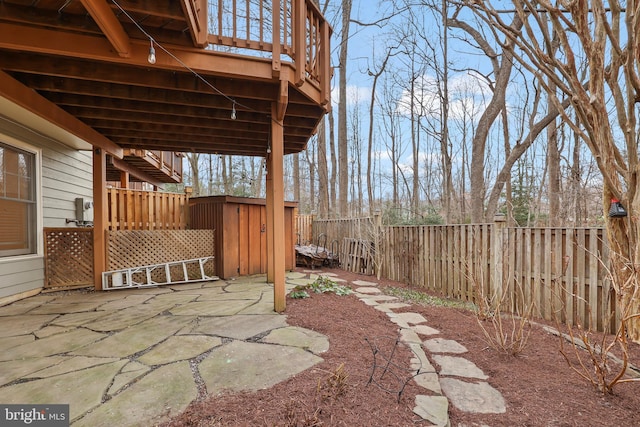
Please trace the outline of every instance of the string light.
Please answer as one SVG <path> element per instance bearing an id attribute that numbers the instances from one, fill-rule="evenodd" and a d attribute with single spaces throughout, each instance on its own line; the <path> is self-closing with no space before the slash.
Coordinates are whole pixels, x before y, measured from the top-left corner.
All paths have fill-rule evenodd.
<path id="1" fill-rule="evenodd" d="M 237 117 L 235 106 L 237 104 L 245 110 L 256 112 L 260 111 L 238 102 L 227 95 L 190 67 L 160 44 L 156 42 L 155 45 L 157 45 L 162 51 L 201 81 L 213 91 L 219 95 L 222 96 L 233 103 L 231 117 L 234 121 Z M 113 4 L 150 40 L 150 49 L 148 59 L 149 63 L 154 64 L 156 60 L 154 44 L 154 39 L 118 2 L 117 0 L 112 0 Z M 268 114 L 269 121 L 282 127 L 282 124 L 275 120 Z M 269 142 L 267 154 L 271 152 L 270 144 Z"/>
<path id="2" fill-rule="evenodd" d="M 156 62 L 156 58 L 155 49 L 153 43 L 153 39 L 150 39 L 150 46 L 148 58 L 148 62 L 151 64 L 155 64 Z"/>

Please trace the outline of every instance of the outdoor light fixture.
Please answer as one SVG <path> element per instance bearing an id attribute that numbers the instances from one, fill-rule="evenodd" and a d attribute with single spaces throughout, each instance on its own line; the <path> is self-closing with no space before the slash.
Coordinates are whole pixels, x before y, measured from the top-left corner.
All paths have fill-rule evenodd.
<path id="1" fill-rule="evenodd" d="M 625 217 L 627 216 L 627 212 L 618 199 L 614 198 L 612 198 L 609 213 L 609 217 L 614 218 L 618 218 Z"/>
<path id="2" fill-rule="evenodd" d="M 155 64 L 156 62 L 156 58 L 155 49 L 153 45 L 153 39 L 150 39 L 150 46 L 148 58 L 148 62 L 151 64 Z"/>
<path id="3" fill-rule="evenodd" d="M 237 115 L 236 114 L 235 101 L 233 101 L 232 109 L 231 114 L 231 118 L 232 120 L 236 120 Z"/>

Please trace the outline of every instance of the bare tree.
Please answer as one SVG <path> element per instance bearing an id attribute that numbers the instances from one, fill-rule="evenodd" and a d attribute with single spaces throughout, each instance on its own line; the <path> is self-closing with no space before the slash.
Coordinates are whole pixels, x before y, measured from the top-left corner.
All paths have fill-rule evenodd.
<path id="1" fill-rule="evenodd" d="M 339 87 L 340 99 L 338 115 L 338 158 L 339 180 L 339 198 L 338 202 L 340 215 L 346 217 L 348 213 L 348 170 L 347 127 L 347 69 L 349 29 L 352 1 L 350 0 L 341 0 L 342 22 L 340 50 Z"/>
<path id="2" fill-rule="evenodd" d="M 633 341 L 640 342 L 640 243 L 640 223 L 637 219 L 640 211 L 638 140 L 637 105 L 640 99 L 640 35 L 637 30 L 640 26 L 640 2 L 627 2 L 625 10 L 617 1 L 605 2 L 601 0 L 564 2 L 559 7 L 547 0 L 533 1 L 513 0 L 514 9 L 508 12 L 524 24 L 523 32 L 504 22 L 501 14 L 489 1 L 473 1 L 472 8 L 478 15 L 506 37 L 505 46 L 517 46 L 520 51 L 513 56 L 532 73 L 540 77 L 550 99 L 562 114 L 562 118 L 585 143 L 596 161 L 603 180 L 602 202 L 603 210 L 608 212 L 612 199 L 620 200 L 629 216 L 604 217 L 611 253 L 613 279 L 621 309 L 622 327 Z M 571 100 L 576 116 L 569 115 L 560 107 L 561 101 L 547 81 L 553 82 L 555 89 Z M 551 56 L 547 47 L 552 44 L 555 36 L 558 36 L 558 54 Z M 584 58 L 587 65 L 585 74 L 579 72 L 578 58 Z"/>

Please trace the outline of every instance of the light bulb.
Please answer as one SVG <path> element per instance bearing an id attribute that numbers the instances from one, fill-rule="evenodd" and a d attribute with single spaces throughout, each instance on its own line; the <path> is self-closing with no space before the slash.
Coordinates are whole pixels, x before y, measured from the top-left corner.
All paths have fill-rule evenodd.
<path id="1" fill-rule="evenodd" d="M 236 116 L 235 101 L 232 106 L 231 118 L 232 120 L 236 120 L 237 114 Z"/>
<path id="2" fill-rule="evenodd" d="M 156 62 L 156 57 L 155 50 L 153 46 L 153 41 L 151 41 L 150 50 L 149 48 L 148 62 L 151 64 L 155 64 Z"/>

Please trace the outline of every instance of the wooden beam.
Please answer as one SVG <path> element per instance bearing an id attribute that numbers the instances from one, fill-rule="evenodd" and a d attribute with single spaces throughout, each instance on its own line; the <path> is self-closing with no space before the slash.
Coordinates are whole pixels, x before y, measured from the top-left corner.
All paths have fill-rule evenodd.
<path id="1" fill-rule="evenodd" d="M 285 247 L 286 241 L 285 234 L 284 189 L 284 154 L 283 121 L 275 119 L 278 113 L 278 103 L 274 102 L 272 107 L 271 142 L 271 152 L 269 157 L 271 169 L 269 173 L 272 179 L 271 190 L 272 204 L 271 202 L 272 236 L 270 251 L 273 257 L 274 308 L 275 312 L 283 312 L 286 307 L 285 270 Z"/>
<path id="2" fill-rule="evenodd" d="M 205 47 L 207 44 L 208 31 L 207 24 L 207 0 L 181 0 L 182 9 L 187 19 L 191 35 L 195 45 L 201 47 Z"/>
<path id="3" fill-rule="evenodd" d="M 278 122 L 282 122 L 282 126 L 284 127 L 284 123 L 285 115 L 287 110 L 288 102 L 288 80 L 280 80 L 280 87 L 278 99 L 276 103 L 276 112 L 277 116 L 276 119 Z"/>
<path id="4" fill-rule="evenodd" d="M 111 161 L 114 167 L 118 169 L 123 173 L 127 173 L 127 179 L 129 175 L 131 175 L 143 181 L 148 182 L 155 186 L 161 186 L 163 183 L 146 172 L 141 170 L 135 166 L 130 164 L 123 160 L 112 158 Z"/>
<path id="5" fill-rule="evenodd" d="M 108 219 L 108 214 L 106 180 L 106 152 L 100 148 L 94 148 L 93 155 L 93 192 L 94 214 L 94 230 L 93 234 L 94 252 L 94 285 L 96 290 L 102 290 L 102 274 L 106 269 L 106 234 Z"/>
<path id="6" fill-rule="evenodd" d="M 110 7 L 105 0 L 81 0 L 82 3 L 114 48 L 120 57 L 127 58 L 131 56 L 131 46 L 129 37 Z"/>
<path id="7" fill-rule="evenodd" d="M 41 117 L 53 124 L 87 142 L 106 151 L 113 156 L 121 159 L 123 156 L 123 149 L 73 116 L 4 72 L 0 70 L 0 96 L 1 96 Z"/>
<path id="8" fill-rule="evenodd" d="M 217 52 L 196 48 L 172 45 L 167 47 L 175 57 L 179 58 L 181 63 L 157 50 L 157 62 L 153 65 L 148 64 L 149 42 L 141 40 L 131 40 L 131 55 L 127 59 L 114 54 L 112 47 L 104 38 L 88 35 L 69 33 L 62 33 L 53 29 L 36 28 L 8 23 L 0 22 L 0 48 L 28 53 L 41 53 L 60 56 L 101 61 L 108 63 L 128 64 L 148 68 L 169 70 L 185 72 L 185 66 L 201 74 L 214 74 L 221 76 L 268 82 L 273 80 L 272 71 L 272 63 L 271 59 L 244 56 L 222 52 Z"/>

